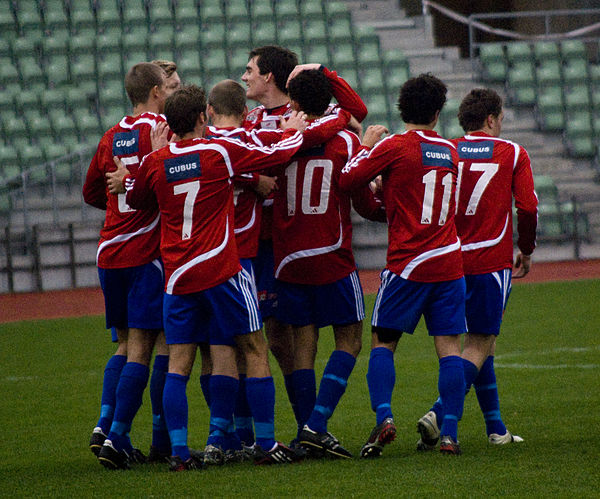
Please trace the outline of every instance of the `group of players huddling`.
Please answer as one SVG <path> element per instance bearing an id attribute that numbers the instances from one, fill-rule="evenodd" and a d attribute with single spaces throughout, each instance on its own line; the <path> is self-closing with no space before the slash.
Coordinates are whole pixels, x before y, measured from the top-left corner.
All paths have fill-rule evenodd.
<path id="1" fill-rule="evenodd" d="M 367 380 L 376 423 L 359 455 L 376 458 L 397 435 L 390 406 L 395 379 L 393 355 L 402 332 L 412 334 L 422 315 L 439 357 L 439 399 L 418 422 L 419 450 L 439 449 L 445 454 L 460 454 L 457 430 L 466 394 L 473 384 L 485 419 L 489 441 L 494 445 L 523 440 L 508 431 L 501 420 L 493 362 L 496 339 L 510 290 L 513 263 L 512 199 L 517 208 L 518 248 L 515 278 L 527 275 L 535 242 L 537 204 L 528 154 L 518 144 L 499 138 L 503 115 L 501 98 L 491 89 L 474 89 L 462 101 L 458 118 L 467 135 L 448 141 L 433 131 L 446 98 L 446 85 L 429 73 L 408 80 L 399 91 L 398 108 L 407 131 L 393 136 L 381 125 L 360 129 L 367 110 L 359 96 L 339 75 L 318 64 L 298 65 L 296 55 L 283 47 L 267 46 L 251 50 L 242 85 L 230 79 L 216 84 L 207 95 L 196 85 L 181 86 L 174 62 L 156 61 L 133 65 L 124 82 L 134 111 L 105 133 L 90 165 L 83 191 L 85 202 L 107 211 L 96 256 L 105 302 L 107 328 L 111 328 L 118 348 L 105 367 L 100 416 L 89 445 L 104 467 L 125 470 L 133 463 L 167 462 L 173 472 L 250 459 L 259 464 L 289 463 L 307 458 L 352 456 L 327 429 L 328 422 L 344 392 L 361 348 L 365 301 L 352 252 L 351 206 L 363 217 L 388 224 L 389 248 L 372 316 L 372 341 Z M 210 410 L 209 436 L 203 452 L 188 448 L 188 410 L 186 389 L 198 349 L 202 358 L 201 388 Z M 269 348 L 279 364 L 297 424 L 297 435 L 288 446 L 277 440 L 274 433 L 275 388 L 268 361 Z M 153 418 L 151 447 L 148 456 L 132 446 L 129 433 L 149 379 Z M 336 342 L 317 390 L 314 367 L 319 328 L 332 325 Z M 246 98 L 261 104 L 248 113 Z"/>

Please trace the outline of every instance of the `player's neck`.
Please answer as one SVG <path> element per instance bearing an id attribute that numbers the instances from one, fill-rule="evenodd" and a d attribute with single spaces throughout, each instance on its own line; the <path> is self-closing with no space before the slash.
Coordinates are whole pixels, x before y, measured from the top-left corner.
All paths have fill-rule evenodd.
<path id="1" fill-rule="evenodd" d="M 405 123 L 405 128 L 407 131 L 418 130 L 433 130 L 435 126 L 420 124 Z"/>
<path id="2" fill-rule="evenodd" d="M 214 115 L 212 118 L 212 122 L 215 127 L 222 128 L 240 128 L 242 125 L 242 121 L 239 117 L 235 116 L 218 115 Z"/>
<path id="3" fill-rule="evenodd" d="M 271 92 L 266 95 L 260 100 L 260 104 L 269 109 L 273 109 L 285 105 L 289 103 L 289 98 L 286 94 L 278 90 Z"/>
<path id="4" fill-rule="evenodd" d="M 138 116 L 148 112 L 156 114 L 160 114 L 159 111 L 158 106 L 151 102 L 146 102 L 148 103 L 138 104 L 134 107 L 132 112 L 132 116 Z"/>

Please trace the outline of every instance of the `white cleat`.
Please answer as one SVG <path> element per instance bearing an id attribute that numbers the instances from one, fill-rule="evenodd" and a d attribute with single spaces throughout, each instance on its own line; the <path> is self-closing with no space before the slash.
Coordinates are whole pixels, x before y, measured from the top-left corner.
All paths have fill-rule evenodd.
<path id="1" fill-rule="evenodd" d="M 516 435 L 511 434 L 511 432 L 507 430 L 507 431 L 504 435 L 500 435 L 493 433 L 488 436 L 490 444 L 498 445 L 502 445 L 515 442 L 514 443 L 522 442 L 525 440 L 521 437 Z"/>
<path id="2" fill-rule="evenodd" d="M 417 426 L 417 430 L 421 437 L 417 445 L 417 450 L 432 450 L 436 445 L 440 436 L 440 430 L 437 423 L 437 418 L 435 412 L 430 411 L 418 420 Z"/>

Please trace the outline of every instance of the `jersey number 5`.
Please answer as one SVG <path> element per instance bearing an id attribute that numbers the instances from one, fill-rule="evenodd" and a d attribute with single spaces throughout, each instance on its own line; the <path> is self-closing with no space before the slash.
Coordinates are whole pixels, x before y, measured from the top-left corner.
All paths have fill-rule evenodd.
<path id="1" fill-rule="evenodd" d="M 191 237 L 193 218 L 193 211 L 197 194 L 198 194 L 200 187 L 200 181 L 199 180 L 173 186 L 175 196 L 176 195 L 186 193 L 183 210 L 182 233 L 182 240 L 186 240 Z"/>
<path id="2" fill-rule="evenodd" d="M 302 182 L 301 201 L 301 207 L 302 213 L 307 215 L 316 214 L 322 214 L 326 212 L 328 206 L 333 165 L 332 160 L 320 159 L 308 160 L 304 172 L 304 177 Z M 296 213 L 297 207 L 297 202 L 296 195 L 297 189 L 298 163 L 296 160 L 286 168 L 285 173 L 287 180 L 287 200 L 288 216 L 292 216 Z M 323 171 L 321 183 L 319 191 L 319 204 L 312 207 L 311 203 L 314 174 L 316 169 L 322 169 Z"/>

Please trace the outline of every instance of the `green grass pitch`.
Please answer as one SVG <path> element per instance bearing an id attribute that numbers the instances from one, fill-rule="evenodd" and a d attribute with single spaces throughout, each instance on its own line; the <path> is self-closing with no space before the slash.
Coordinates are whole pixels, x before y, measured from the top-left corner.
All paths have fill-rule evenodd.
<path id="1" fill-rule="evenodd" d="M 415 335 L 401 338 L 396 356 L 396 386 L 392 403 L 399 436 L 377 460 L 311 461 L 287 466 L 265 467 L 242 464 L 185 473 L 169 473 L 166 465 L 141 466 L 126 472 L 104 470 L 88 450 L 88 438 L 98 416 L 103 366 L 113 351 L 101 317 L 0 324 L 0 495 L 7 497 L 150 497 L 206 496 L 217 497 L 335 496 L 340 497 L 427 496 L 598 497 L 600 486 L 600 458 L 598 412 L 600 405 L 600 307 L 598 303 L 600 280 L 515 285 L 498 342 L 496 363 L 503 418 L 509 429 L 525 438 L 523 443 L 494 448 L 487 443 L 483 421 L 474 393 L 468 395 L 459 431 L 463 455 L 458 457 L 416 452 L 416 422 L 436 398 L 437 364 L 433 346 L 421 323 Z M 369 326 L 365 326 L 364 345 L 347 390 L 328 427 L 355 456 L 374 425 L 365 378 L 370 342 Z M 189 437 L 191 447 L 202 448 L 207 437 L 208 413 L 200 392 L 197 365 L 188 386 L 190 416 Z M 277 389 L 276 436 L 287 443 L 294 435 L 294 422 L 279 371 L 272 360 Z M 131 434 L 134 444 L 147 451 L 150 443 L 151 415 L 148 393 Z M 323 330 L 317 362 L 317 376 L 321 374 L 332 347 L 331 333 Z M 374 296 L 368 296 L 367 310 L 371 310 Z"/>

